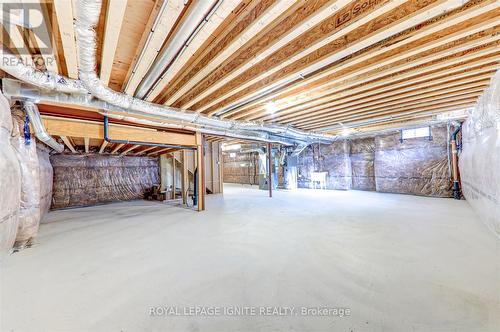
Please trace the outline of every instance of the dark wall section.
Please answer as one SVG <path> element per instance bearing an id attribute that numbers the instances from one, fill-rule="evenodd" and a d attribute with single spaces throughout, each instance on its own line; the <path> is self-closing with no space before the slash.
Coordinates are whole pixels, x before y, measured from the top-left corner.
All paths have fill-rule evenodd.
<path id="1" fill-rule="evenodd" d="M 158 158 L 146 157 L 98 155 L 72 155 L 58 154 L 50 157 L 54 173 L 52 209 L 63 208 L 67 207 L 92 205 L 100 203 L 143 198 L 144 190 L 160 183 Z"/>
<path id="2" fill-rule="evenodd" d="M 368 137 L 366 138 L 361 138 L 350 140 L 351 152 L 350 156 L 352 173 L 352 189 L 359 190 L 372 191 L 376 190 L 374 161 L 375 159 L 375 137 Z"/>
<path id="3" fill-rule="evenodd" d="M 382 192 L 400 193 L 442 197 L 452 197 L 451 185 L 448 165 L 447 148 L 447 127 L 440 127 L 432 127 L 432 139 L 424 138 L 409 139 L 401 143 L 399 132 L 375 137 L 375 170 L 376 190 Z"/>

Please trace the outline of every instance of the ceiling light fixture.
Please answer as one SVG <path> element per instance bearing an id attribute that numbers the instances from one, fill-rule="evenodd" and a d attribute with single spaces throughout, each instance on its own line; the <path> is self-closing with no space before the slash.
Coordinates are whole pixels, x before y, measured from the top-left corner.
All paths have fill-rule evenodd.
<path id="1" fill-rule="evenodd" d="M 275 103 L 276 102 L 270 101 L 271 102 L 267 103 L 265 107 L 267 111 L 269 114 L 273 114 L 277 111 L 277 107 Z"/>

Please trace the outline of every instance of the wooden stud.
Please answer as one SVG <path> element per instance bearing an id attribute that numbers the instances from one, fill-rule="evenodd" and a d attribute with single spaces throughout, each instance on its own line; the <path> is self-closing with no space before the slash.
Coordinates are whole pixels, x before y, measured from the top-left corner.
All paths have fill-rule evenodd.
<path id="1" fill-rule="evenodd" d="M 84 137 L 84 145 L 85 153 L 87 153 L 88 155 L 89 151 L 90 138 L 86 137 Z"/>
<path id="2" fill-rule="evenodd" d="M 134 145 L 130 147 L 121 153 L 120 155 L 123 156 L 127 155 L 128 153 L 137 148 L 141 146 L 139 145 Z"/>
<path id="3" fill-rule="evenodd" d="M 183 149 L 181 153 L 182 157 L 182 176 L 181 185 L 183 204 L 186 205 L 187 203 L 187 199 L 188 199 L 187 195 L 187 191 L 189 187 L 189 177 L 188 168 L 187 161 L 188 163 L 187 156 L 187 151 Z"/>
<path id="4" fill-rule="evenodd" d="M 185 0 L 162 0 L 164 1 L 168 1 L 167 7 L 158 19 L 158 23 L 155 30 L 151 30 L 154 22 L 147 22 L 151 29 L 147 29 L 145 36 L 150 34 L 149 41 L 144 40 L 143 49 L 138 49 L 134 61 L 130 67 L 126 77 L 127 81 L 125 92 L 128 94 L 133 95 L 137 87 L 145 75 L 161 49 L 164 42 L 171 32 L 171 30 L 175 25 L 184 8 L 185 4 Z M 134 65 L 137 60 L 137 66 Z"/>
<path id="5" fill-rule="evenodd" d="M 111 154 L 116 154 L 118 151 L 119 150 L 125 145 L 123 144 L 117 144 L 115 148 L 111 151 Z"/>
<path id="6" fill-rule="evenodd" d="M 102 51 L 100 73 L 100 79 L 106 86 L 108 83 L 110 78 L 116 50 L 118 45 L 119 37 L 127 6 L 127 0 L 108 0 L 108 6 L 106 9 L 106 17 L 104 37 Z"/>
<path id="7" fill-rule="evenodd" d="M 61 37 L 61 41 L 63 46 L 64 57 L 69 78 L 78 79 L 78 65 L 76 45 L 73 23 L 73 10 L 72 1 L 66 0 L 53 0 Z"/>
<path id="8" fill-rule="evenodd" d="M 108 143 L 106 140 L 103 140 L 102 144 L 101 145 L 99 150 L 99 154 L 102 154 Z"/>
<path id="9" fill-rule="evenodd" d="M 74 147 L 72 143 L 70 141 L 68 137 L 64 136 L 59 136 L 68 148 L 72 153 L 77 153 L 77 152 Z"/>
<path id="10" fill-rule="evenodd" d="M 135 153 L 134 155 L 138 156 L 143 154 L 147 152 L 157 148 L 158 147 L 152 146 L 147 148 L 146 148 Z"/>

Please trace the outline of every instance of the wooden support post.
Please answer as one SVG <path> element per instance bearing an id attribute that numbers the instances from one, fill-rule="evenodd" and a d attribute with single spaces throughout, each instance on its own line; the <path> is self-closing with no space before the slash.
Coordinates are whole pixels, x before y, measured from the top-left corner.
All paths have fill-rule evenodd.
<path id="1" fill-rule="evenodd" d="M 176 164 L 175 153 L 176 152 L 172 153 L 172 199 L 175 199 L 176 197 Z"/>
<path id="2" fill-rule="evenodd" d="M 218 151 L 219 159 L 218 157 L 219 163 L 219 177 L 220 193 L 223 194 L 223 173 L 224 169 L 223 164 L 223 157 L 222 153 L 221 144 L 222 143 L 218 142 Z"/>
<path id="3" fill-rule="evenodd" d="M 217 165 L 216 162 L 215 149 L 216 143 L 212 142 L 210 142 L 209 145 L 211 153 L 210 152 L 211 162 L 211 171 L 212 193 L 214 193 L 214 194 L 219 192 L 216 188 L 215 183 L 216 185 L 216 169 Z"/>
<path id="4" fill-rule="evenodd" d="M 187 152 L 186 150 L 182 150 L 182 177 L 181 188 L 182 194 L 183 204 L 187 204 L 187 192 L 189 185 L 188 165 L 187 156 Z"/>
<path id="5" fill-rule="evenodd" d="M 197 190 L 198 190 L 197 194 L 198 198 L 197 200 L 198 207 L 198 211 L 204 211 L 204 200 L 206 188 L 204 178 L 204 153 L 203 149 L 204 139 L 202 133 L 197 133 L 196 136 L 197 149 L 196 152 L 197 170 L 198 174 L 197 179 Z"/>
<path id="6" fill-rule="evenodd" d="M 269 197 L 272 197 L 272 147 L 271 143 L 267 143 L 267 149 L 268 167 L 268 181 Z"/>
<path id="7" fill-rule="evenodd" d="M 84 143 L 85 153 L 87 153 L 88 155 L 89 151 L 90 138 L 86 137 L 84 137 Z"/>

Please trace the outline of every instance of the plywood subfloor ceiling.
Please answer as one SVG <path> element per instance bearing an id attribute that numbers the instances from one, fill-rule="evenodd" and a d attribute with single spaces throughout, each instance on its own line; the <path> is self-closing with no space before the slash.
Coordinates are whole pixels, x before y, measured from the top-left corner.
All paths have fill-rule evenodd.
<path id="1" fill-rule="evenodd" d="M 500 0 L 463 1 L 459 0 L 357 0 L 304 0 L 300 1 L 284 0 L 199 0 L 213 2 L 211 13 L 194 34 L 183 36 L 186 45 L 161 73 L 161 77 L 147 93 L 145 99 L 159 103 L 223 118 L 281 123 L 302 129 L 336 134 L 347 128 L 360 130 L 390 125 L 428 121 L 445 112 L 459 111 L 470 108 L 488 85 L 490 77 L 500 66 Z M 134 95 L 138 87 L 162 48 L 169 48 L 183 23 L 189 20 L 197 1 L 171 0 L 165 4 L 160 0 L 105 0 L 97 33 L 99 38 L 98 62 L 101 79 L 113 89 Z M 46 5 L 55 23 L 51 30 L 58 59 L 56 71 L 76 78 L 78 70 L 73 27 L 72 1 L 54 0 Z"/>

